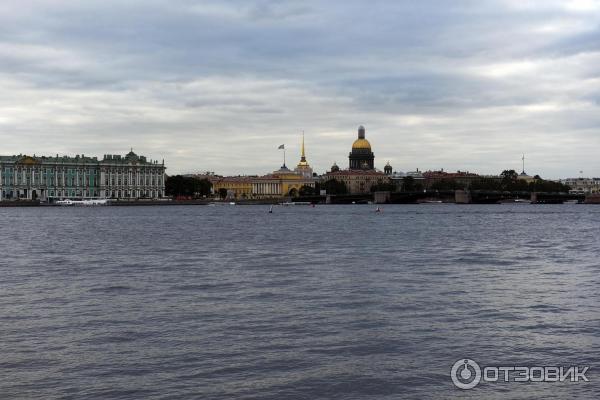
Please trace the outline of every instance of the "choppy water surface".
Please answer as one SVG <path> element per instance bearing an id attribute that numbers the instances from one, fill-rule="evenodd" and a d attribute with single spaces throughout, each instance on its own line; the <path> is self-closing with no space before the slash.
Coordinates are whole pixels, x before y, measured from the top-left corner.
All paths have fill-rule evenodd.
<path id="1" fill-rule="evenodd" d="M 386 399 L 419 398 L 594 398 L 600 388 L 600 260 L 600 206 L 569 205 L 551 206 L 515 205 L 471 206 L 443 205 L 397 206 L 386 206 L 382 213 L 373 213 L 373 206 L 276 207 L 272 215 L 263 207 L 124 207 L 0 209 L 0 398 L 47 399 Z M 590 365 L 589 383 L 483 384 L 468 392 L 454 388 L 449 376 L 452 363 L 467 356 L 484 365 Z"/>

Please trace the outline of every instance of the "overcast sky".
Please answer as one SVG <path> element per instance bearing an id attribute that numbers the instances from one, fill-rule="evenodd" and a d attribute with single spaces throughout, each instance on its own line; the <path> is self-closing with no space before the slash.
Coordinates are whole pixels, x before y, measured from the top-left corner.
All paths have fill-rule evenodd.
<path id="1" fill-rule="evenodd" d="M 521 153 L 527 154 L 526 172 L 549 178 L 600 174 L 600 1 L 505 0 L 501 1 L 233 1 L 117 0 L 56 1 L 2 0 L 0 4 L 0 154 L 126 154 L 130 148 L 153 159 L 165 159 L 169 174 L 210 170 L 222 174 L 263 174 L 280 167 L 282 154 L 276 146 L 286 143 L 289 166 L 298 163 L 301 132 L 306 131 L 307 159 L 321 174 L 335 162 L 344 167 L 359 124 L 364 125 L 376 156 L 376 166 L 382 169 L 388 160 L 397 171 L 437 169 L 497 173 L 507 168 L 520 169 Z"/>

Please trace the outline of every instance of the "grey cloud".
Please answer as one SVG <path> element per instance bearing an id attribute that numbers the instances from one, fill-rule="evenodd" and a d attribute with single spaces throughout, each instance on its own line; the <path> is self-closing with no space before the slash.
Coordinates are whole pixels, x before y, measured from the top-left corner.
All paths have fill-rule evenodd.
<path id="1" fill-rule="evenodd" d="M 343 165 L 358 124 L 365 124 L 379 163 L 389 159 L 398 170 L 446 167 L 492 173 L 517 163 L 522 152 L 530 153 L 542 176 L 566 176 L 580 170 L 598 171 L 600 164 L 591 154 L 590 144 L 597 144 L 598 110 L 598 13 L 570 9 L 560 2 L 526 3 L 514 1 L 421 2 L 361 1 L 328 2 L 316 1 L 91 1 L 72 3 L 9 0 L 0 5 L 0 121 L 0 136 L 6 152 L 94 153 L 124 152 L 132 145 L 141 153 L 168 160 L 171 172 L 213 170 L 224 173 L 265 173 L 281 164 L 274 144 L 289 143 L 290 151 L 297 150 L 300 131 L 306 130 L 309 160 L 321 172 L 335 161 Z"/>

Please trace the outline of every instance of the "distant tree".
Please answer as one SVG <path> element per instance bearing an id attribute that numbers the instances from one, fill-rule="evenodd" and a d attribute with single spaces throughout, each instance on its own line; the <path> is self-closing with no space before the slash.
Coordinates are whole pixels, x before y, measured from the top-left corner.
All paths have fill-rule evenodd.
<path id="1" fill-rule="evenodd" d="M 396 190 L 396 185 L 392 183 L 386 182 L 381 182 L 381 181 L 371 186 L 370 192 L 383 191 L 395 192 Z"/>
<path id="2" fill-rule="evenodd" d="M 325 190 L 327 194 L 346 194 L 348 191 L 346 184 L 344 182 L 336 180 L 337 179 L 330 179 L 320 185 L 320 189 Z"/>
<path id="3" fill-rule="evenodd" d="M 527 190 L 527 183 L 523 180 L 518 180 L 518 175 L 516 171 L 511 169 L 512 170 L 505 170 L 500 174 L 501 180 L 501 189 L 504 191 L 520 191 Z M 525 185 L 522 184 L 525 183 Z"/>
<path id="4" fill-rule="evenodd" d="M 195 187 L 195 191 L 196 195 L 203 196 L 207 196 L 211 194 L 212 184 L 208 179 L 199 179 L 193 178 L 196 180 Z"/>
<path id="5" fill-rule="evenodd" d="M 444 191 L 451 190 L 463 189 L 463 185 L 460 184 L 460 183 L 453 179 L 440 179 L 432 184 L 430 188 L 432 190 Z"/>
<path id="6" fill-rule="evenodd" d="M 416 187 L 415 180 L 412 176 L 407 176 L 402 179 L 402 186 L 401 190 L 405 192 L 409 192 L 414 191 L 416 190 L 415 185 Z"/>
<path id="7" fill-rule="evenodd" d="M 518 179 L 507 186 L 506 186 L 504 190 L 506 190 L 514 192 L 525 192 L 530 191 L 530 183 L 527 181 L 523 179 Z"/>
<path id="8" fill-rule="evenodd" d="M 524 179 L 519 179 L 519 176 L 515 170 L 504 170 L 500 175 L 500 179 L 488 178 L 482 178 L 471 182 L 469 189 L 474 190 L 508 191 L 511 192 L 531 192 L 535 191 L 540 192 L 567 192 L 571 189 L 568 186 L 558 182 L 544 180 L 538 175 L 534 176 L 533 180 L 529 181 Z"/>
<path id="9" fill-rule="evenodd" d="M 219 196 L 221 199 L 225 199 L 227 196 L 228 192 L 226 188 L 220 188 L 218 191 Z"/>
<path id="10" fill-rule="evenodd" d="M 559 182 L 551 181 L 540 179 L 529 183 L 529 191 L 536 192 L 550 192 L 568 193 L 571 188 L 567 185 L 565 185 Z"/>
<path id="11" fill-rule="evenodd" d="M 206 179 L 199 179 L 191 177 L 186 177 L 179 175 L 167 177 L 165 181 L 165 191 L 168 196 L 177 196 L 196 197 L 210 194 L 210 191 L 212 186 L 211 182 Z"/>
<path id="12" fill-rule="evenodd" d="M 310 196 L 315 194 L 315 188 L 312 187 L 308 185 L 303 185 L 299 190 L 299 192 L 298 192 L 300 196 Z"/>
<path id="13" fill-rule="evenodd" d="M 402 179 L 402 182 L 399 188 L 401 192 L 420 192 L 424 190 L 424 187 L 422 183 L 415 180 L 413 176 L 407 176 Z"/>
<path id="14" fill-rule="evenodd" d="M 471 190 L 476 190 L 497 191 L 502 191 L 502 182 L 500 179 L 488 178 L 479 178 L 481 179 L 474 180 L 470 183 L 469 188 Z"/>
<path id="15" fill-rule="evenodd" d="M 500 175 L 503 181 L 509 182 L 513 182 L 517 180 L 518 176 L 517 172 L 516 171 L 511 169 L 512 170 L 504 170 Z"/>

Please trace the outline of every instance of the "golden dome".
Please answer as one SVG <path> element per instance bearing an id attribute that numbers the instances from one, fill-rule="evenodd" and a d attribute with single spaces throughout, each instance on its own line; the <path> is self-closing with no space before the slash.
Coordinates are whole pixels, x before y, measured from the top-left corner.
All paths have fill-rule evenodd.
<path id="1" fill-rule="evenodd" d="M 353 149 L 366 149 L 371 150 L 371 146 L 368 140 L 359 138 L 353 143 L 352 148 Z"/>

